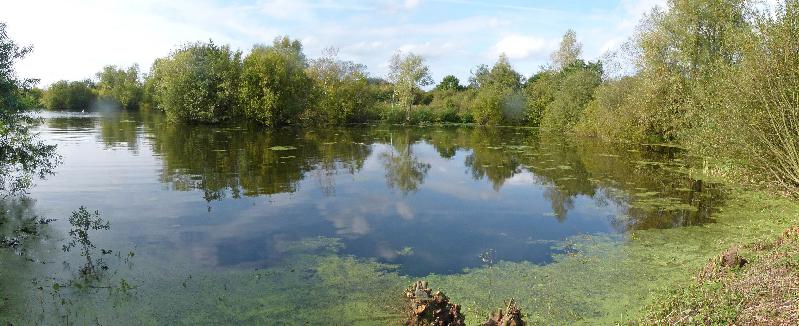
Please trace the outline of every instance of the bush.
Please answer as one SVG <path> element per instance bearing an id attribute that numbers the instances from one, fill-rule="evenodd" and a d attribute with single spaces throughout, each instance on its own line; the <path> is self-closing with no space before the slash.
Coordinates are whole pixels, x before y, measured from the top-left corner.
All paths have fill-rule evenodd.
<path id="1" fill-rule="evenodd" d="M 727 96 L 721 98 L 721 110 L 714 111 L 710 121 L 716 127 L 718 143 L 712 144 L 705 142 L 703 148 L 711 153 L 738 158 L 751 170 L 758 173 L 766 180 L 775 183 L 787 192 L 799 197 L 799 95 L 799 54 L 796 47 L 799 42 L 799 4 L 795 1 L 782 1 L 774 17 L 764 12 L 756 18 L 756 32 L 747 43 L 741 68 L 729 80 Z"/>
<path id="2" fill-rule="evenodd" d="M 306 61 L 302 51 L 302 44 L 298 41 L 291 41 L 286 37 L 275 39 L 272 46 L 256 45 L 246 57 L 243 62 L 240 96 L 245 116 L 268 126 L 275 126 L 297 122 L 300 115 L 309 105 L 311 99 L 312 81 L 305 73 Z"/>
<path id="3" fill-rule="evenodd" d="M 368 113 L 375 102 L 367 76 L 365 66 L 348 61 L 337 60 L 337 52 L 329 49 L 327 54 L 319 59 L 313 60 L 307 72 L 313 81 L 314 93 L 314 98 L 312 109 L 307 110 L 303 116 L 305 121 L 326 124 L 336 124 L 356 122 L 364 122 L 368 120 Z"/>
<path id="4" fill-rule="evenodd" d="M 124 109 L 133 109 L 138 107 L 142 99 L 142 85 L 139 76 L 139 69 L 136 64 L 126 69 L 117 68 L 116 66 L 105 66 L 101 72 L 97 73 L 97 77 L 99 81 L 96 86 L 98 96 L 104 100 L 111 101 L 117 105 Z"/>
<path id="5" fill-rule="evenodd" d="M 529 79 L 524 90 L 526 99 L 526 106 L 525 117 L 529 125 L 537 127 L 540 126 L 541 119 L 547 106 L 554 100 L 554 93 L 556 89 L 557 77 L 557 73 L 551 70 L 547 70 L 536 74 Z"/>
<path id="6" fill-rule="evenodd" d="M 154 63 L 151 74 L 151 78 L 153 97 L 158 107 L 166 113 L 168 119 L 172 121 L 191 121 L 209 123 L 214 123 L 226 120 L 237 115 L 238 93 L 240 71 L 241 53 L 233 51 L 227 46 L 218 46 L 211 42 L 189 44 L 174 52 L 170 56 L 158 60 Z"/>
<path id="7" fill-rule="evenodd" d="M 632 77 L 624 77 L 620 79 L 609 81 L 599 86 L 594 93 L 594 98 L 587 106 L 575 128 L 576 133 L 581 136 L 596 137 L 606 141 L 618 141 L 641 142 L 648 136 L 645 122 L 646 118 L 635 101 L 639 94 L 640 78 Z"/>
<path id="8" fill-rule="evenodd" d="M 541 118 L 541 126 L 544 130 L 559 132 L 575 132 L 574 128 L 582 116 L 583 111 L 589 102 L 593 99 L 594 89 L 602 83 L 602 69 L 599 63 L 586 63 L 579 59 L 578 61 L 567 67 L 559 73 L 558 80 L 555 84 L 556 88 L 552 95 L 552 100 L 547 106 Z"/>
<path id="9" fill-rule="evenodd" d="M 435 122 L 442 123 L 463 123 L 472 122 L 472 106 L 475 94 L 475 90 L 459 90 L 448 88 L 434 90 L 432 93 L 433 99 L 430 104 L 430 107 L 433 111 L 435 115 Z"/>
<path id="10" fill-rule="evenodd" d="M 493 87 L 483 87 L 478 91 L 473 103 L 472 110 L 475 123 L 483 125 L 497 125 L 502 123 L 503 119 L 503 115 L 502 115 L 506 92 L 500 89 Z"/>
<path id="11" fill-rule="evenodd" d="M 96 95 L 93 89 L 93 83 L 88 80 L 68 82 L 63 80 L 54 83 L 47 88 L 42 98 L 42 103 L 44 107 L 50 110 L 90 110 L 96 99 Z"/>

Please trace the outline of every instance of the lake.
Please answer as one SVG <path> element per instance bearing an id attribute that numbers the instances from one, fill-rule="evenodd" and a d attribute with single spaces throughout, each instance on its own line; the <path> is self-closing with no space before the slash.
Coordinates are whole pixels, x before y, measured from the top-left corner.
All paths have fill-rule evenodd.
<path id="1" fill-rule="evenodd" d="M 159 114 L 117 113 L 42 113 L 46 120 L 40 129 L 43 140 L 57 145 L 63 161 L 56 174 L 37 184 L 27 201 L 4 203 L 8 212 L 59 219 L 49 225 L 46 237 L 4 263 L 5 318 L 18 324 L 43 323 L 201 324 L 235 323 L 316 324 L 322 319 L 334 324 L 392 324 L 403 318 L 396 306 L 402 288 L 415 279 L 438 280 L 454 298 L 483 295 L 466 292 L 466 283 L 493 289 L 492 273 L 513 275 L 515 269 L 551 269 L 579 273 L 579 267 L 568 267 L 568 257 L 587 252 L 581 239 L 593 238 L 593 246 L 609 252 L 619 249 L 636 233 L 710 225 L 724 202 L 721 186 L 692 178 L 688 170 L 697 160 L 678 148 L 663 144 L 625 146 L 586 141 L 569 141 L 528 128 L 484 128 L 465 126 L 406 127 L 383 125 L 361 125 L 338 128 L 289 128 L 270 130 L 250 125 L 213 126 L 169 124 Z M 134 257 L 109 257 L 109 285 L 124 281 L 134 287 L 129 291 L 60 288 L 75 275 L 80 256 L 60 252 L 69 228 L 66 218 L 81 205 L 98 212 L 111 223 L 111 229 L 92 234 L 98 246 Z M 479 303 L 502 300 L 499 287 L 486 298 L 463 303 L 477 314 L 486 313 Z M 11 270 L 13 259 L 29 266 Z M 600 311 L 600 307 L 582 307 L 574 311 Z M 537 292 L 518 300 L 536 301 Z"/>

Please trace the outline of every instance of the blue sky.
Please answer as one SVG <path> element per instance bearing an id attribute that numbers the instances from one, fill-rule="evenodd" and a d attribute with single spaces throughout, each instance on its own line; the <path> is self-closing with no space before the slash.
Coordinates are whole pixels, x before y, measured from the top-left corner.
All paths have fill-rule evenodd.
<path id="1" fill-rule="evenodd" d="M 378 0 L 374 1 L 248 0 L 244 1 L 192 0 L 159 1 L 155 0 L 121 1 L 73 0 L 51 1 L 27 0 L 1 4 L 0 20 L 7 22 L 10 35 L 20 43 L 35 45 L 35 51 L 19 65 L 18 70 L 21 76 L 41 78 L 43 86 L 61 79 L 75 80 L 91 77 L 106 64 L 127 65 L 138 63 L 145 72 L 155 58 L 167 55 L 170 50 L 186 42 L 212 39 L 218 43 L 225 43 L 246 52 L 256 43 L 268 43 L 278 35 L 287 35 L 302 40 L 309 59 L 319 56 L 326 47 L 337 47 L 341 58 L 365 64 L 373 77 L 385 77 L 388 58 L 397 50 L 409 51 L 424 55 L 436 80 L 448 74 L 453 74 L 465 81 L 476 64 L 492 64 L 500 53 L 506 53 L 517 70 L 527 76 L 534 74 L 545 63 L 562 35 L 571 27 L 584 47 L 584 58 L 593 60 L 617 46 L 631 35 L 639 19 L 655 5 L 663 6 L 666 0 L 524 1 L 503 0 L 491 1 L 465 0 Z"/>

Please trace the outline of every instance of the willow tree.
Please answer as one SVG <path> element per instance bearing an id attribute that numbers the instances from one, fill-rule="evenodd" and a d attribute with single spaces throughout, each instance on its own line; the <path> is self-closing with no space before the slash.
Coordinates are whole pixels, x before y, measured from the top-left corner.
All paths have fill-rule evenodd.
<path id="1" fill-rule="evenodd" d="M 400 106 L 406 109 L 406 120 L 410 121 L 410 111 L 414 102 L 414 98 L 417 91 L 420 87 L 430 85 L 434 82 L 430 75 L 428 66 L 425 63 L 424 57 L 411 53 L 403 55 L 399 50 L 392 57 L 389 63 L 390 71 L 388 77 L 394 88 L 394 102 Z"/>

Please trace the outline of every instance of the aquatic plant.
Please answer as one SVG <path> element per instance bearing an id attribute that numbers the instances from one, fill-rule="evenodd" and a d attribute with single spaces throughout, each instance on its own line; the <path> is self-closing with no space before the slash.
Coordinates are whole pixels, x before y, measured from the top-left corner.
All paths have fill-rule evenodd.
<path id="1" fill-rule="evenodd" d="M 89 230 L 106 230 L 110 229 L 110 225 L 108 221 L 104 221 L 100 216 L 99 211 L 95 211 L 91 213 L 82 205 L 78 210 L 73 212 L 69 218 L 69 222 L 72 227 L 69 232 L 71 239 L 68 243 L 63 246 L 63 251 L 68 252 L 73 248 L 80 247 L 80 255 L 86 259 L 84 266 L 80 269 L 80 273 L 86 277 L 96 276 L 96 265 L 104 270 L 108 269 L 102 258 L 95 260 L 93 256 L 96 246 L 91 240 L 89 234 Z M 101 249 L 101 255 L 110 254 L 112 250 Z"/>

